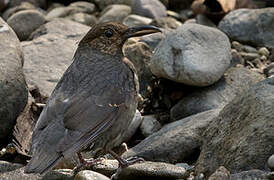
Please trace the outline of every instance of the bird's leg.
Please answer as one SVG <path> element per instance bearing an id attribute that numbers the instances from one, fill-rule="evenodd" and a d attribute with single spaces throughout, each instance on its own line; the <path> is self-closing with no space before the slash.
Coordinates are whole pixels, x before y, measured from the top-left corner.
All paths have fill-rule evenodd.
<path id="1" fill-rule="evenodd" d="M 144 160 L 143 158 L 135 157 L 131 157 L 127 159 L 124 159 L 122 158 L 113 151 L 112 150 L 108 150 L 109 154 L 115 158 L 119 163 L 119 166 L 116 172 L 116 173 L 111 176 L 111 179 L 117 179 L 119 175 L 122 171 L 122 169 L 139 162 L 143 162 Z"/>
<path id="2" fill-rule="evenodd" d="M 73 170 L 73 174 L 75 175 L 80 171 L 83 169 L 88 168 L 86 167 L 91 167 L 97 164 L 98 163 L 102 163 L 103 160 L 104 162 L 104 158 L 100 158 L 94 159 L 92 158 L 88 159 L 84 159 L 81 154 L 82 153 L 78 152 L 77 155 L 79 159 L 80 164 L 76 166 Z"/>

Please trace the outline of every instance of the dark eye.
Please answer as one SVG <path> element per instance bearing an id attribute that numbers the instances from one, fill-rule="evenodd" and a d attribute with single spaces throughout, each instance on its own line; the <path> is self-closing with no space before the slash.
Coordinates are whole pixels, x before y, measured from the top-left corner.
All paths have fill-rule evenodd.
<path id="1" fill-rule="evenodd" d="M 105 36 L 108 38 L 112 37 L 114 33 L 112 29 L 107 29 L 105 32 Z"/>

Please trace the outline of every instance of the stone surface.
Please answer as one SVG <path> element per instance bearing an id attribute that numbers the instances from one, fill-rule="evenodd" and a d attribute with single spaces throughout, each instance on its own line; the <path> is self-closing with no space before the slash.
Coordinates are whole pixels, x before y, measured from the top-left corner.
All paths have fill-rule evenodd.
<path id="1" fill-rule="evenodd" d="M 36 7 L 32 4 L 28 2 L 22 2 L 20 5 L 10 8 L 4 11 L 4 13 L 2 15 L 3 19 L 6 20 L 14 14 L 20 11 L 34 9 L 36 9 Z"/>
<path id="2" fill-rule="evenodd" d="M 161 125 L 154 115 L 148 115 L 143 117 L 143 120 L 140 127 L 142 133 L 145 137 L 149 136 L 158 131 L 161 127 Z"/>
<path id="3" fill-rule="evenodd" d="M 51 171 L 43 176 L 40 176 L 36 174 L 25 174 L 23 165 L 19 164 L 11 163 L 3 161 L 0 161 L 0 179 L 3 180 L 47 180 L 73 180 L 72 173 L 72 171 L 70 170 L 57 170 Z"/>
<path id="4" fill-rule="evenodd" d="M 150 48 L 154 51 L 157 46 L 161 40 L 165 38 L 168 33 L 173 32 L 169 30 L 162 30 L 161 29 L 162 33 L 155 33 L 140 37 L 140 41 L 143 42 L 144 42 L 149 45 Z"/>
<path id="5" fill-rule="evenodd" d="M 82 37 L 89 29 L 89 27 L 69 20 L 63 19 L 56 19 L 44 25 L 34 32 L 31 36 L 32 41 L 21 42 L 25 57 L 24 73 L 25 73 L 28 84 L 33 85 L 37 85 L 40 90 L 42 94 L 49 96 L 54 88 L 56 84 L 66 69 L 71 63 L 74 52 L 77 46 L 77 43 Z"/>
<path id="6" fill-rule="evenodd" d="M 167 15 L 166 11 L 166 7 L 158 0 L 133 0 L 132 4 L 131 5 L 132 10 L 132 14 L 135 14 L 151 18 L 156 19 L 154 18 L 166 17 Z"/>
<path id="7" fill-rule="evenodd" d="M 85 171 L 81 171 L 75 176 L 74 180 L 110 180 L 109 178 L 103 175 L 93 171 L 87 170 L 83 170 Z"/>
<path id="8" fill-rule="evenodd" d="M 182 23 L 181 22 L 176 20 L 175 18 L 169 17 L 161 17 L 159 18 L 158 18 L 152 21 L 151 24 L 152 25 L 166 29 L 176 29 L 182 25 Z"/>
<path id="9" fill-rule="evenodd" d="M 204 138 L 200 156 L 196 165 L 196 172 L 201 173 L 205 173 L 207 176 L 212 173 L 221 165 L 225 166 L 231 173 L 236 173 L 247 170 L 254 169 L 266 169 L 266 165 L 267 159 L 271 156 L 274 151 L 273 141 L 274 143 L 274 110 L 274 77 L 260 82 L 255 85 L 248 90 L 237 96 L 228 104 L 224 107 L 220 113 L 208 126 L 203 135 Z"/>
<path id="10" fill-rule="evenodd" d="M 273 171 L 274 171 L 274 154 L 272 155 L 268 158 L 267 164 L 269 168 Z"/>
<path id="11" fill-rule="evenodd" d="M 165 125 L 162 129 L 148 137 L 132 148 L 128 151 L 123 154 L 123 157 L 128 157 L 135 156 L 142 157 L 146 160 L 153 161 L 159 161 L 163 162 L 176 163 L 183 162 L 188 158 L 197 158 L 197 153 L 199 153 L 199 149 L 202 144 L 202 139 L 201 135 L 200 135 L 212 120 L 212 119 L 218 115 L 220 109 L 216 109 L 197 114 L 175 122 Z"/>
<path id="12" fill-rule="evenodd" d="M 101 13 L 101 17 L 99 18 L 99 22 L 115 21 L 119 22 L 123 22 L 124 19 L 131 13 L 131 9 L 130 6 L 125 5 L 121 5 L 115 4 L 114 5 L 110 5 L 105 8 Z"/>
<path id="13" fill-rule="evenodd" d="M 6 142 L 3 139 L 11 133 L 17 117 L 24 108 L 27 102 L 28 93 L 24 75 L 22 67 L 24 63 L 22 48 L 21 49 L 20 43 L 16 35 L 12 29 L 0 18 L 0 80 L 0 136 L 1 142 Z"/>
<path id="14" fill-rule="evenodd" d="M 28 2 L 38 7 L 45 8 L 46 8 L 47 4 L 47 1 L 45 0 L 9 0 L 9 2 L 8 6 L 11 7 L 17 6 L 21 4 L 23 2 Z"/>
<path id="15" fill-rule="evenodd" d="M 95 3 L 96 3 L 101 10 L 102 10 L 106 7 L 112 4 L 121 4 L 128 5 L 130 6 L 132 2 L 132 0 L 114 0 L 116 1 L 112 0 L 90 0 Z"/>
<path id="16" fill-rule="evenodd" d="M 36 10 L 25 10 L 16 13 L 10 17 L 7 21 L 7 22 L 12 28 L 14 30 L 18 37 L 21 41 L 25 40 L 29 37 L 31 33 L 41 26 L 41 25 L 45 23 L 45 18 L 43 14 Z"/>
<path id="17" fill-rule="evenodd" d="M 265 78 L 261 75 L 245 68 L 236 68 L 232 67 L 225 72 L 225 74 L 218 82 L 211 86 L 203 88 L 195 88 L 191 90 L 191 93 L 182 98 L 176 105 L 172 107 L 170 111 L 170 115 L 172 120 L 177 120 L 188 116 L 194 114 L 208 110 L 223 106 L 232 100 L 236 96 L 240 95 L 244 91 L 256 83 L 264 79 Z"/>
<path id="18" fill-rule="evenodd" d="M 84 13 L 76 13 L 74 14 L 67 17 L 67 18 L 73 21 L 86 25 L 91 26 L 97 23 L 97 18 L 95 16 Z"/>
<path id="19" fill-rule="evenodd" d="M 222 166 L 218 168 L 208 179 L 209 180 L 230 180 L 230 172 L 224 167 Z"/>
<path id="20" fill-rule="evenodd" d="M 145 17 L 133 14 L 132 14 L 128 16 L 123 20 L 123 24 L 127 25 L 129 27 L 137 26 L 142 25 L 147 25 L 151 23 L 152 21 L 152 19 L 150 18 Z"/>
<path id="21" fill-rule="evenodd" d="M 185 168 L 166 163 L 158 162 L 152 162 L 146 161 L 141 163 L 137 163 L 126 168 L 122 170 L 121 175 L 117 178 L 120 180 L 136 180 L 143 179 L 141 180 L 154 179 L 168 179 L 172 180 L 179 179 L 185 179 L 188 175 L 188 174 L 185 169 Z M 115 172 L 118 167 L 118 162 L 115 160 L 106 160 L 104 164 L 102 165 L 98 165 L 94 168 L 97 172 L 107 175 L 105 176 L 110 176 Z"/>
<path id="22" fill-rule="evenodd" d="M 195 86 L 207 86 L 213 84 L 221 78 L 227 68 L 229 67 L 231 59 L 231 49 L 229 40 L 226 35 L 217 29 L 195 24 L 184 24 L 174 31 L 166 35 L 166 38 L 159 43 L 152 57 L 150 66 L 151 70 L 154 75 L 182 83 Z"/>
<path id="23" fill-rule="evenodd" d="M 267 173 L 263 171 L 259 170 L 248 170 L 250 171 L 245 171 L 233 174 L 231 174 L 230 179 L 231 180 L 250 180 L 248 179 L 252 180 L 254 179 L 267 180 L 271 180 L 273 179 L 268 179 L 267 177 Z"/>
<path id="24" fill-rule="evenodd" d="M 143 116 L 141 116 L 141 114 L 137 109 L 134 117 L 129 127 L 128 128 L 127 132 L 124 138 L 124 142 L 127 142 L 135 133 L 140 126 L 143 120 Z"/>
<path id="25" fill-rule="evenodd" d="M 228 35 L 231 39 L 239 41 L 244 43 L 251 44 L 258 46 L 274 47 L 274 39 L 273 35 L 274 31 L 274 24 L 272 23 L 274 20 L 274 8 L 265 8 L 263 9 L 241 9 L 235 10 L 226 15 L 219 24 L 218 27 L 220 29 Z"/>

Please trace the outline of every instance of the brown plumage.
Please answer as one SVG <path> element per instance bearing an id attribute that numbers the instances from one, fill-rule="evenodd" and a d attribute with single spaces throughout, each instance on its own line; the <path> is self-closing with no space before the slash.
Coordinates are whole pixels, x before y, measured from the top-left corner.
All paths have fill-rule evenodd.
<path id="1" fill-rule="evenodd" d="M 73 58 L 73 62 L 67 70 L 55 88 L 48 101 L 46 106 L 40 116 L 33 133 L 31 151 L 33 155 L 30 161 L 25 168 L 25 173 L 45 173 L 63 158 L 68 158 L 92 145 L 92 150 L 97 151 L 102 149 L 106 152 L 110 152 L 112 148 L 121 144 L 124 136 L 137 108 L 137 96 L 139 89 L 138 81 L 134 67 L 131 62 L 124 57 L 122 51 L 122 47 L 124 43 L 128 38 L 152 33 L 159 32 L 157 28 L 150 26 L 146 26 L 130 28 L 122 24 L 113 22 L 94 25 L 82 40 L 81 40 Z"/>

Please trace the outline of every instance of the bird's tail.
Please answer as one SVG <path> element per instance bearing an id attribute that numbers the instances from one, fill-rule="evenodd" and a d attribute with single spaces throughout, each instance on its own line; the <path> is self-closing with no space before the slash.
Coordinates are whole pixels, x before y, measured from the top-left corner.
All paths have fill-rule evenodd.
<path id="1" fill-rule="evenodd" d="M 57 153 L 53 153 L 49 155 L 42 153 L 37 154 L 33 156 L 29 162 L 26 166 L 24 172 L 27 173 L 35 173 L 44 174 L 53 168 L 63 157 L 63 156 Z"/>

